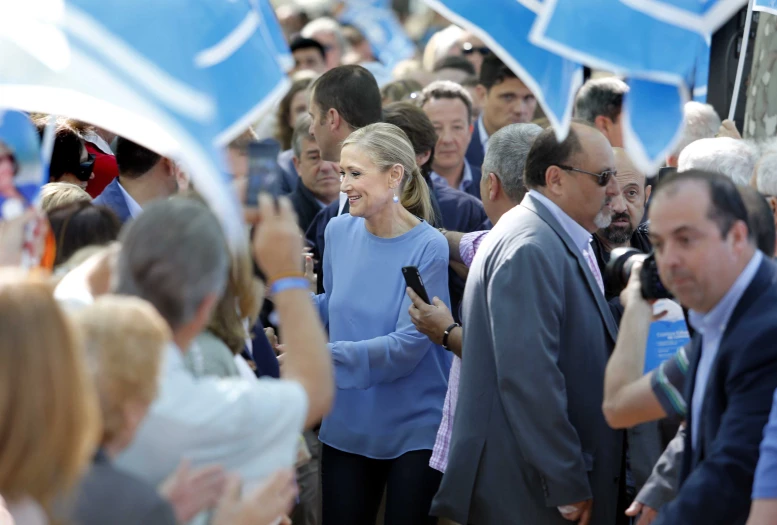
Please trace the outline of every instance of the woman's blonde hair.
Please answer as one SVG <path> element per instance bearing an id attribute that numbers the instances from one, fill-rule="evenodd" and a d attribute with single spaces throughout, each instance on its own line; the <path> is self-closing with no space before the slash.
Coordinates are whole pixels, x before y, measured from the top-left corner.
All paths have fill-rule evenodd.
<path id="1" fill-rule="evenodd" d="M 73 317 L 81 331 L 91 372 L 97 389 L 103 420 L 102 445 L 109 444 L 123 429 L 125 424 L 124 407 L 129 400 L 149 404 L 156 398 L 163 352 L 172 336 L 168 325 L 150 304 L 138 298 L 118 296 L 102 296 L 91 305 L 74 313 Z"/>
<path id="2" fill-rule="evenodd" d="M 401 183 L 401 203 L 411 213 L 431 223 L 433 219 L 433 211 L 429 189 L 416 163 L 414 150 L 406 134 L 398 127 L 392 124 L 384 123 L 375 123 L 356 130 L 344 141 L 343 146 L 354 145 L 363 149 L 382 173 L 398 164 L 404 168 L 404 176 Z"/>
<path id="3" fill-rule="evenodd" d="M 226 344 L 235 355 L 240 354 L 244 347 L 248 334 L 243 319 L 248 319 L 250 329 L 256 321 L 262 304 L 263 289 L 259 280 L 254 277 L 253 266 L 249 250 L 245 249 L 237 253 L 233 253 L 227 286 L 213 313 L 212 317 L 207 329 Z"/>
<path id="4" fill-rule="evenodd" d="M 91 202 L 92 198 L 87 192 L 78 186 L 65 182 L 53 182 L 45 184 L 41 187 L 40 194 L 41 205 L 44 212 L 48 212 L 58 207 L 79 202 Z"/>
<path id="5" fill-rule="evenodd" d="M 48 511 L 54 499 L 73 487 L 88 464 L 98 442 L 100 431 L 100 416 L 95 390 L 88 373 L 82 346 L 76 331 L 55 300 L 49 282 L 38 277 L 25 275 L 18 270 L 0 270 L 0 422 L 0 491 L 6 499 L 13 501 L 25 497 L 32 498 Z"/>

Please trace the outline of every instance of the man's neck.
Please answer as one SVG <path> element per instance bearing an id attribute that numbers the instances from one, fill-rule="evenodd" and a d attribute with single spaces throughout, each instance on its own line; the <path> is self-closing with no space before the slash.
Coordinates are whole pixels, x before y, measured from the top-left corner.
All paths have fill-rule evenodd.
<path id="1" fill-rule="evenodd" d="M 496 225 L 503 215 L 512 209 L 518 204 L 509 199 L 505 197 L 492 202 L 490 207 L 493 209 L 493 217 L 489 216 L 489 220 L 491 220 L 492 224 Z"/>
<path id="2" fill-rule="evenodd" d="M 168 195 L 166 189 L 161 187 L 161 185 L 155 178 L 152 173 L 147 173 L 139 177 L 133 178 L 119 176 L 119 182 L 124 190 L 128 193 L 137 204 L 142 207 L 149 202 Z"/>
<path id="3" fill-rule="evenodd" d="M 491 136 L 499 130 L 499 128 L 491 123 L 488 119 L 486 115 L 485 110 L 482 114 L 483 118 L 482 119 L 483 125 L 485 129 L 489 138 Z"/>
<path id="4" fill-rule="evenodd" d="M 432 166 L 435 173 L 445 179 L 450 187 L 458 189 L 464 177 L 464 169 L 465 165 L 463 160 L 459 165 L 449 168 L 444 168 L 437 166 Z"/>

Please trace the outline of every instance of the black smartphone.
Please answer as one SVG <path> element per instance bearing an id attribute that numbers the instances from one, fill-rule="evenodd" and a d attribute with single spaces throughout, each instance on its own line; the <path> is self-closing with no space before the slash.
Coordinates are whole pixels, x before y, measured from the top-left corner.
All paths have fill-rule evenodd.
<path id="1" fill-rule="evenodd" d="M 282 173 L 277 159 L 280 152 L 280 144 L 272 139 L 251 142 L 248 147 L 249 165 L 249 178 L 245 205 L 250 206 L 258 206 L 258 193 L 263 192 L 271 194 L 276 198 L 279 194 Z"/>
<path id="2" fill-rule="evenodd" d="M 413 266 L 407 266 L 402 268 L 402 272 L 407 286 L 413 290 L 424 302 L 431 305 L 431 302 L 428 296 L 419 271 L 417 267 Z"/>

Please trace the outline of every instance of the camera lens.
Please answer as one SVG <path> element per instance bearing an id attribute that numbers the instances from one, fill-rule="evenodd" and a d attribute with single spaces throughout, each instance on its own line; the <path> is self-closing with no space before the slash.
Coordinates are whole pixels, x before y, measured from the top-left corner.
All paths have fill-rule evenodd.
<path id="1" fill-rule="evenodd" d="M 635 262 L 643 260 L 647 257 L 645 254 L 633 248 L 616 248 L 611 252 L 609 261 L 605 269 L 606 280 L 611 284 L 613 289 L 620 293 L 626 286 L 630 277 L 631 271 Z"/>

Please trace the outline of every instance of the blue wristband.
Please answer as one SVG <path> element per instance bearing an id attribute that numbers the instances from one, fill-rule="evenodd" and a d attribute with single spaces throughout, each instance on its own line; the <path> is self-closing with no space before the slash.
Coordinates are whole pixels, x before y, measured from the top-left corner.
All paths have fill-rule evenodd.
<path id="1" fill-rule="evenodd" d="M 301 277 L 290 277 L 277 280 L 273 282 L 270 288 L 270 294 L 275 295 L 284 291 L 296 289 L 310 290 L 310 283 L 307 278 Z"/>

